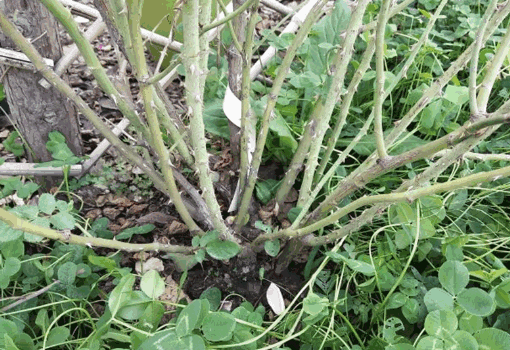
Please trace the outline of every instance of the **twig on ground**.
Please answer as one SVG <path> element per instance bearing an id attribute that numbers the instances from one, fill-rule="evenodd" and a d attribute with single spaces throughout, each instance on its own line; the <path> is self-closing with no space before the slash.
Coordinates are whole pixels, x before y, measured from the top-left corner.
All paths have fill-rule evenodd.
<path id="1" fill-rule="evenodd" d="M 54 282 L 49 285 L 34 292 L 27 294 L 23 296 L 19 297 L 19 299 L 12 303 L 0 309 L 0 312 L 5 312 L 21 304 L 38 296 L 43 294 L 49 290 L 55 285 L 60 283 L 59 279 L 54 281 Z"/>

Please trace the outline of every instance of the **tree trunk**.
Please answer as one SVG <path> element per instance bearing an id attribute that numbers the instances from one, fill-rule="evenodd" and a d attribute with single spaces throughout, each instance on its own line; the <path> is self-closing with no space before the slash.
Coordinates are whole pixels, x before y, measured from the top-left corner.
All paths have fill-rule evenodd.
<path id="1" fill-rule="evenodd" d="M 27 154 L 29 162 L 49 161 L 53 159 L 45 146 L 50 131 L 56 130 L 62 133 L 66 138 L 68 145 L 75 155 L 82 155 L 82 145 L 76 111 L 73 105 L 57 90 L 52 87 L 46 89 L 40 85 L 39 81 L 42 77 L 39 73 L 27 70 L 3 66 L 3 82 L 13 121 L 20 131 L 29 148 Z M 58 35 L 58 22 L 39 1 L 27 0 L 5 0 L 0 3 L 9 18 L 28 40 L 29 39 L 43 57 L 51 59 L 56 63 L 62 55 L 62 50 Z M 0 47 L 15 49 L 15 44 L 0 32 Z M 52 185 L 56 179 L 37 179 L 45 182 L 46 187 Z"/>

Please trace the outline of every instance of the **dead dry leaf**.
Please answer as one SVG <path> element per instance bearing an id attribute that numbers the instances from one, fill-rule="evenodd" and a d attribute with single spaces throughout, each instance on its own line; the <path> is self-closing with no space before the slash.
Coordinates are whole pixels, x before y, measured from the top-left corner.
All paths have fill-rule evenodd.
<path id="1" fill-rule="evenodd" d="M 179 234 L 187 232 L 188 230 L 187 226 L 183 223 L 176 220 L 172 221 L 167 230 L 168 234 L 172 235 L 175 234 Z"/>
<path id="2" fill-rule="evenodd" d="M 113 221 L 114 220 L 119 216 L 121 212 L 119 209 L 110 207 L 107 207 L 103 209 L 103 214 L 109 219 Z"/>
<path id="3" fill-rule="evenodd" d="M 165 301 L 169 303 L 177 304 L 180 299 L 185 298 L 190 304 L 192 300 L 179 288 L 179 284 L 174 281 L 170 275 L 165 279 L 166 287 L 164 293 L 158 298 L 162 301 Z M 169 311 L 175 309 L 175 306 L 171 305 L 165 303 L 165 308 Z"/>
<path id="4" fill-rule="evenodd" d="M 101 216 L 102 212 L 102 210 L 97 208 L 91 210 L 86 213 L 85 218 L 89 219 L 93 219 L 94 220 Z"/>
<path id="5" fill-rule="evenodd" d="M 157 258 L 153 257 L 148 259 L 148 260 L 144 262 L 140 261 L 137 261 L 135 265 L 135 270 L 138 274 L 142 274 L 147 272 L 151 270 L 154 270 L 160 272 L 164 271 L 164 266 L 162 260 L 161 260 Z"/>
<path id="6" fill-rule="evenodd" d="M 271 283 L 266 293 L 267 300 L 269 305 L 275 314 L 278 315 L 284 311 L 285 309 L 285 304 L 282 293 L 277 285 L 273 283 Z"/>
<path id="7" fill-rule="evenodd" d="M 127 212 L 128 215 L 133 215 L 138 214 L 148 207 L 148 204 L 135 204 L 130 207 Z"/>
<path id="8" fill-rule="evenodd" d="M 167 224 L 170 220 L 175 219 L 175 218 L 167 214 L 165 214 L 161 212 L 153 212 L 143 216 L 136 220 L 137 223 L 141 225 L 146 224 L 152 224 L 156 223 L 161 224 Z"/>

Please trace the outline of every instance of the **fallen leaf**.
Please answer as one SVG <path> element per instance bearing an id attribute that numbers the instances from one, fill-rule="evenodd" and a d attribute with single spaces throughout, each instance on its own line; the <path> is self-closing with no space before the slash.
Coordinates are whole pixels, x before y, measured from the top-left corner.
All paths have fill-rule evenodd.
<path id="1" fill-rule="evenodd" d="M 128 215 L 133 215 L 138 214 L 142 211 L 148 207 L 148 204 L 135 204 L 130 207 L 127 212 Z"/>
<path id="2" fill-rule="evenodd" d="M 135 265 L 135 271 L 140 274 L 146 273 L 147 272 L 151 270 L 154 270 L 160 272 L 164 271 L 163 261 L 157 258 L 154 257 L 150 258 L 145 262 L 137 261 Z"/>
<path id="3" fill-rule="evenodd" d="M 108 201 L 112 204 L 122 207 L 130 207 L 133 203 L 132 201 L 125 197 L 118 196 L 114 196 Z"/>
<path id="4" fill-rule="evenodd" d="M 190 304 L 192 300 L 180 289 L 178 284 L 169 276 L 165 279 L 166 287 L 164 293 L 159 298 L 159 300 L 169 302 L 165 304 L 165 308 L 169 311 L 175 309 L 175 306 L 168 304 L 177 304 L 180 299 L 185 298 Z"/>
<path id="5" fill-rule="evenodd" d="M 102 207 L 106 204 L 108 200 L 106 195 L 99 195 L 95 200 L 96 206 L 98 207 Z"/>
<path id="6" fill-rule="evenodd" d="M 94 220 L 98 218 L 102 213 L 101 209 L 92 209 L 86 213 L 85 218 L 89 219 L 93 219 Z"/>
<path id="7" fill-rule="evenodd" d="M 188 230 L 187 226 L 183 223 L 176 220 L 172 221 L 167 230 L 169 235 L 184 233 L 188 231 Z"/>
<path id="8" fill-rule="evenodd" d="M 119 214 L 120 216 L 121 211 L 119 209 L 110 207 L 107 207 L 103 209 L 103 214 L 112 221 L 116 219 Z"/>
<path id="9" fill-rule="evenodd" d="M 271 283 L 266 293 L 266 297 L 269 305 L 275 314 L 279 315 L 281 313 L 285 310 L 285 305 L 282 293 L 277 285 L 273 283 Z"/>
<path id="10" fill-rule="evenodd" d="M 150 223 L 152 224 L 156 223 L 161 224 L 167 224 L 170 220 L 175 219 L 175 218 L 169 215 L 165 214 L 161 212 L 153 212 L 143 216 L 136 220 L 137 223 L 143 225 L 141 224 L 146 224 Z"/>

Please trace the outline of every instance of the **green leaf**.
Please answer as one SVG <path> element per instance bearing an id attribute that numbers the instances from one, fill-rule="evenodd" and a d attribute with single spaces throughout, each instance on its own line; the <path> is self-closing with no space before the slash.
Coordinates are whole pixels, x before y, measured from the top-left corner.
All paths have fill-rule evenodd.
<path id="1" fill-rule="evenodd" d="M 206 245 L 206 250 L 209 255 L 215 259 L 220 260 L 227 260 L 235 256 L 239 253 L 240 249 L 239 245 L 232 241 L 227 241 L 215 240 Z"/>
<path id="2" fill-rule="evenodd" d="M 429 336 L 422 338 L 417 345 L 416 349 L 419 350 L 444 350 L 444 344 L 443 340 L 440 339 L 435 337 Z"/>
<path id="3" fill-rule="evenodd" d="M 493 312 L 494 302 L 493 298 L 489 294 L 483 290 L 478 288 L 468 288 L 470 289 L 465 289 L 457 295 L 457 300 L 458 304 L 464 308 L 468 312 L 474 315 L 481 316 L 488 316 Z"/>
<path id="4" fill-rule="evenodd" d="M 451 260 L 446 262 L 440 267 L 438 276 L 441 284 L 443 288 L 453 295 L 457 295 L 466 287 L 469 282 L 469 270 L 459 261 Z"/>
<path id="5" fill-rule="evenodd" d="M 272 231 L 272 227 L 269 225 L 264 224 L 262 221 L 258 220 L 255 223 L 255 228 L 259 229 L 267 233 L 273 232 Z"/>
<path id="6" fill-rule="evenodd" d="M 467 332 L 461 330 L 457 330 L 453 335 L 453 339 L 447 339 L 445 342 L 445 347 L 448 349 L 476 350 L 480 349 L 476 340 L 472 335 Z"/>
<path id="7" fill-rule="evenodd" d="M 7 334 L 4 334 L 4 342 L 5 350 L 22 350 L 18 348 L 11 337 Z"/>
<path id="8" fill-rule="evenodd" d="M 468 191 L 465 189 L 461 189 L 456 191 L 457 194 L 453 197 L 448 206 L 448 209 L 453 210 L 461 210 L 462 208 L 465 204 L 467 200 L 468 196 Z"/>
<path id="9" fill-rule="evenodd" d="M 221 137 L 225 139 L 230 139 L 230 131 L 227 118 L 224 113 L 222 108 L 223 100 L 215 100 L 209 103 L 205 103 L 204 108 L 204 114 L 203 118 L 204 122 L 205 130 L 210 133 Z"/>
<path id="10" fill-rule="evenodd" d="M 67 285 L 72 285 L 74 282 L 76 278 L 77 266 L 75 263 L 71 262 L 67 262 L 60 266 L 58 270 L 58 278 L 62 284 Z"/>
<path id="11" fill-rule="evenodd" d="M 109 239 L 113 238 L 113 233 L 109 230 L 108 229 L 108 222 L 110 221 L 105 216 L 94 221 L 91 226 L 89 230 L 89 232 L 93 235 L 97 237 Z"/>
<path id="12" fill-rule="evenodd" d="M 443 309 L 452 310 L 454 305 L 454 301 L 453 296 L 442 289 L 438 288 L 432 288 L 425 294 L 424 299 L 425 304 L 429 312 Z"/>
<path id="13" fill-rule="evenodd" d="M 278 187 L 279 183 L 279 181 L 273 179 L 270 179 L 262 181 L 257 181 L 255 187 L 256 195 L 258 200 L 259 199 L 263 204 L 267 204 L 273 197 Z"/>
<path id="14" fill-rule="evenodd" d="M 58 131 L 52 131 L 48 133 L 48 140 L 57 143 L 65 143 L 66 141 L 65 136 L 61 133 Z"/>
<path id="15" fill-rule="evenodd" d="M 12 228 L 2 221 L 0 221 L 0 233 L 1 231 L 0 238 L 0 243 L 11 242 L 20 239 L 23 235 L 23 231 L 17 230 L 12 229 Z"/>
<path id="16" fill-rule="evenodd" d="M 140 287 L 143 292 L 150 298 L 155 299 L 159 298 L 165 291 L 165 284 L 163 280 L 160 276 L 158 272 L 154 270 L 150 270 L 143 275 L 140 282 Z"/>
<path id="17" fill-rule="evenodd" d="M 310 36 L 305 42 L 304 46 L 307 50 L 306 67 L 305 71 L 310 71 L 320 76 L 326 74 L 330 62 L 329 61 L 333 55 L 328 55 L 328 49 L 320 48 L 319 44 L 329 43 L 332 47 L 338 45 L 341 41 L 341 32 L 346 29 L 350 19 L 351 12 L 349 7 L 345 1 L 336 1 L 335 6 L 331 14 L 320 20 L 313 28 L 314 35 Z"/>
<path id="18" fill-rule="evenodd" d="M 165 312 L 165 308 L 161 302 L 153 301 L 147 306 L 139 320 L 140 324 L 150 325 L 149 331 L 153 331 L 156 330 L 160 323 L 163 316 Z"/>
<path id="19" fill-rule="evenodd" d="M 302 209 L 301 207 L 293 207 L 292 210 L 291 208 L 287 214 L 287 216 L 291 223 L 293 223 L 296 218 L 297 218 L 300 213 Z"/>
<path id="20" fill-rule="evenodd" d="M 446 216 L 446 212 L 443 201 L 443 197 L 436 195 L 429 195 L 431 196 L 426 196 L 419 199 L 421 205 L 422 217 L 428 221 L 434 226 L 440 223 Z"/>
<path id="21" fill-rule="evenodd" d="M 452 244 L 448 244 L 444 249 L 445 249 L 445 253 L 444 254 L 447 260 L 455 261 L 459 261 L 459 262 L 463 261 L 464 257 L 463 251 L 461 247 L 458 247 Z"/>
<path id="22" fill-rule="evenodd" d="M 6 273 L 4 269 L 0 269 L 0 289 L 4 290 L 5 289 L 9 286 L 10 280 L 10 276 Z"/>
<path id="23" fill-rule="evenodd" d="M 207 246 L 210 242 L 217 240 L 219 237 L 219 233 L 217 230 L 214 230 L 206 232 L 206 234 L 200 238 L 200 246 L 203 247 Z"/>
<path id="24" fill-rule="evenodd" d="M 92 272 L 90 266 L 84 263 L 80 263 L 78 264 L 77 265 L 77 277 L 82 278 L 86 278 L 90 276 Z"/>
<path id="25" fill-rule="evenodd" d="M 131 274 L 126 274 L 128 275 L 123 276 L 120 281 L 118 285 L 113 289 L 109 296 L 108 303 L 109 309 L 113 318 L 120 308 L 127 302 L 133 287 L 135 281 L 135 277 Z"/>
<path id="26" fill-rule="evenodd" d="M 252 333 L 249 330 L 245 329 L 237 329 L 239 327 L 236 327 L 236 331 L 235 332 L 233 336 L 233 342 L 236 343 L 243 343 L 247 341 L 252 340 L 254 337 Z M 257 343 L 256 341 L 252 341 L 252 342 L 245 344 L 241 347 L 235 348 L 240 350 L 241 348 L 244 350 L 257 350 Z"/>
<path id="27" fill-rule="evenodd" d="M 79 287 L 77 287 L 74 285 L 68 285 L 66 288 L 66 294 L 69 298 L 74 299 L 86 299 L 89 295 L 91 291 L 90 287 L 87 285 L 83 285 Z"/>
<path id="28" fill-rule="evenodd" d="M 346 263 L 347 262 L 348 267 L 355 271 L 363 274 L 367 276 L 372 276 L 375 274 L 375 270 L 374 266 L 365 262 L 357 260 L 351 259 L 345 259 Z"/>
<path id="29" fill-rule="evenodd" d="M 253 311 L 255 312 L 251 312 L 249 316 L 247 321 L 250 323 L 260 326 L 262 326 L 263 321 L 263 317 L 259 312 Z"/>
<path id="30" fill-rule="evenodd" d="M 40 309 L 37 314 L 35 322 L 36 325 L 41 329 L 42 333 L 46 333 L 46 331 L 48 328 L 50 324 L 50 320 L 48 314 L 48 310 L 46 309 Z"/>
<path id="31" fill-rule="evenodd" d="M 398 141 L 391 147 L 390 152 L 391 155 L 398 155 L 416 148 L 417 147 L 427 144 L 428 142 L 414 135 L 406 133 L 405 135 L 400 137 Z"/>
<path id="32" fill-rule="evenodd" d="M 131 291 L 128 295 L 125 302 L 116 315 L 124 319 L 131 321 L 139 319 L 144 313 L 147 307 L 152 301 L 144 292 L 140 291 Z"/>
<path id="33" fill-rule="evenodd" d="M 117 268 L 118 267 L 116 262 L 112 259 L 105 257 L 92 255 L 88 255 L 88 261 L 92 264 L 103 268 L 109 271 L 110 272 Z"/>
<path id="34" fill-rule="evenodd" d="M 390 207 L 390 219 L 392 223 L 408 223 L 412 221 L 416 218 L 416 214 L 413 208 L 409 204 L 405 202 L 401 202 Z"/>
<path id="35" fill-rule="evenodd" d="M 279 50 L 284 50 L 288 48 L 288 47 L 291 43 L 294 37 L 294 33 L 285 33 L 281 35 L 283 36 L 278 36 L 272 31 L 268 29 L 263 29 L 262 33 L 264 37 L 268 42 L 269 44 Z"/>
<path id="36" fill-rule="evenodd" d="M 196 250 L 194 258 L 197 263 L 202 263 L 205 259 L 205 253 L 206 253 L 204 249 L 201 249 L 197 251 Z"/>
<path id="37" fill-rule="evenodd" d="M 458 326 L 458 321 L 456 316 L 453 311 L 449 310 L 435 310 L 428 314 L 425 320 L 424 326 L 427 333 L 432 336 L 435 336 L 439 338 L 444 338 L 456 331 Z"/>
<path id="38" fill-rule="evenodd" d="M 204 313 L 202 308 L 203 300 L 197 299 L 193 301 L 182 310 L 177 318 L 175 330 L 179 337 L 183 337 L 191 333 L 195 329 L 199 327 L 202 321 L 206 314 Z M 208 310 L 205 311 L 208 312 Z"/>
<path id="39" fill-rule="evenodd" d="M 139 346 L 137 350 L 173 350 L 180 349 L 184 350 L 187 349 L 191 350 L 193 349 L 183 347 L 185 346 L 172 328 L 158 333 L 151 337 L 147 339 Z"/>
<path id="40" fill-rule="evenodd" d="M 57 131 L 53 131 L 48 134 L 48 142 L 46 143 L 46 147 L 56 161 L 44 163 L 39 164 L 39 166 L 44 165 L 51 165 L 56 166 L 71 165 L 79 163 L 81 160 L 81 158 L 75 156 L 66 143 L 64 135 Z"/>
<path id="41" fill-rule="evenodd" d="M 413 345 L 404 343 L 400 343 L 396 344 L 391 344 L 384 349 L 386 350 L 415 350 L 415 348 Z"/>
<path id="42" fill-rule="evenodd" d="M 75 219 L 70 213 L 66 212 L 60 212 L 55 215 L 54 215 L 50 218 L 50 222 L 58 229 L 61 230 L 68 229 L 72 229 L 74 228 L 76 223 Z"/>
<path id="43" fill-rule="evenodd" d="M 210 309 L 212 311 L 216 311 L 220 307 L 221 301 L 221 291 L 216 287 L 212 287 L 207 289 L 200 295 L 200 299 L 205 299 L 209 301 Z"/>
<path id="44" fill-rule="evenodd" d="M 31 182 L 27 182 L 29 183 L 26 183 L 17 190 L 17 196 L 23 199 L 29 198 L 40 186 L 38 184 Z"/>
<path id="45" fill-rule="evenodd" d="M 279 239 L 276 239 L 272 241 L 266 241 L 264 244 L 264 248 L 267 254 L 273 257 L 276 257 L 278 254 L 280 250 L 280 243 Z"/>
<path id="46" fill-rule="evenodd" d="M 409 323 L 413 324 L 419 321 L 420 311 L 420 306 L 417 300 L 413 298 L 409 298 L 406 302 L 402 307 L 401 309 L 404 316 L 408 321 Z"/>
<path id="47" fill-rule="evenodd" d="M 473 334 L 478 331 L 482 329 L 483 325 L 483 321 L 482 317 L 474 315 L 471 314 L 467 312 L 463 312 L 461 316 L 459 318 L 459 328 L 462 330 L 466 331 L 471 334 Z"/>
<path id="48" fill-rule="evenodd" d="M 181 344 L 178 348 L 179 349 L 188 350 L 205 350 L 206 348 L 204 340 L 198 335 L 194 334 L 186 336 L 180 339 Z M 178 349 L 174 348 L 172 349 Z"/>
<path id="49" fill-rule="evenodd" d="M 12 131 L 6 139 L 2 143 L 7 151 L 12 152 L 15 156 L 19 157 L 23 155 L 24 153 L 24 148 L 21 142 L 17 140 L 19 136 L 18 132 L 16 131 Z"/>
<path id="50" fill-rule="evenodd" d="M 231 339 L 235 328 L 236 324 L 235 318 L 231 315 L 223 312 L 211 312 L 206 315 L 202 323 L 202 331 L 206 339 L 212 342 L 227 341 Z"/>
<path id="51" fill-rule="evenodd" d="M 409 297 L 406 295 L 400 292 L 396 292 L 391 295 L 388 302 L 386 306 L 386 309 L 394 309 L 399 308 L 405 304 Z"/>
<path id="52" fill-rule="evenodd" d="M 51 329 L 50 331 L 47 338 L 46 347 L 51 347 L 65 342 L 70 336 L 70 331 L 67 327 L 61 326 Z"/>
<path id="53" fill-rule="evenodd" d="M 434 101 L 422 110 L 421 114 L 420 123 L 423 128 L 429 129 L 433 129 L 434 127 L 435 122 L 436 118 L 441 111 L 442 103 L 442 99 L 437 99 L 439 100 Z"/>
<path id="54" fill-rule="evenodd" d="M 500 285 L 501 286 L 498 286 L 493 290 L 495 302 L 498 307 L 507 309 L 510 308 L 510 294 L 505 288 Z"/>
<path id="55" fill-rule="evenodd" d="M 335 261 L 337 261 L 341 260 L 345 262 L 349 268 L 350 268 L 354 271 L 361 273 L 367 276 L 372 276 L 375 274 L 375 270 L 374 266 L 363 261 L 347 258 L 341 254 L 333 254 L 329 252 L 325 253 Z"/>
<path id="56" fill-rule="evenodd" d="M 129 228 L 116 235 L 115 238 L 118 240 L 131 238 L 133 235 L 138 234 L 145 234 L 150 232 L 156 227 L 152 224 L 146 224 L 146 225 L 135 227 Z"/>
<path id="57" fill-rule="evenodd" d="M 506 350 L 510 348 L 510 334 L 499 329 L 493 328 L 485 328 L 475 333 L 474 336 L 477 342 L 480 350 Z"/>
<path id="58" fill-rule="evenodd" d="M 21 268 L 21 264 L 20 260 L 14 257 L 8 257 L 5 261 L 3 269 L 6 274 L 10 277 L 10 276 L 14 276 Z"/>
<path id="59" fill-rule="evenodd" d="M 9 320 L 2 318 L 0 318 L 0 336 L 4 334 L 17 334 L 18 330 L 18 329 L 15 323 Z"/>
<path id="60" fill-rule="evenodd" d="M 464 86 L 462 86 L 448 85 L 444 93 L 443 98 L 459 107 L 460 107 L 465 103 L 469 101 L 469 95 L 468 88 Z"/>
<path id="61" fill-rule="evenodd" d="M 61 200 L 57 200 L 56 205 L 57 210 L 60 212 L 70 212 L 72 209 L 73 211 L 73 205 L 72 201 L 68 203 L 68 202 Z"/>
<path id="62" fill-rule="evenodd" d="M 298 143 L 294 138 L 286 122 L 281 115 L 277 114 L 276 118 L 272 119 L 269 124 L 270 130 L 276 133 L 279 137 L 280 145 L 288 149 L 293 153 L 297 149 Z"/>
<path id="63" fill-rule="evenodd" d="M 329 300 L 325 297 L 321 297 L 314 293 L 310 293 L 303 301 L 303 311 L 308 314 L 311 315 L 316 315 L 320 314 L 323 310 L 327 309 L 329 305 Z"/>
<path id="64" fill-rule="evenodd" d="M 18 239 L 6 242 L 1 242 L 0 240 L 0 250 L 4 256 L 5 257 L 21 257 L 24 253 L 24 244 L 23 240 L 20 238 Z M 4 235 L 5 233 L 4 231 L 0 237 Z"/>
<path id="65" fill-rule="evenodd" d="M 323 84 L 323 82 L 320 76 L 311 71 L 306 71 L 298 75 L 295 75 L 290 78 L 289 83 L 294 87 L 298 89 L 307 89 L 315 88 Z"/>
<path id="66" fill-rule="evenodd" d="M 51 215 L 56 208 L 56 200 L 54 196 L 53 195 L 48 193 L 45 193 L 40 196 L 38 204 L 39 210 L 44 213 L 48 215 Z"/>

